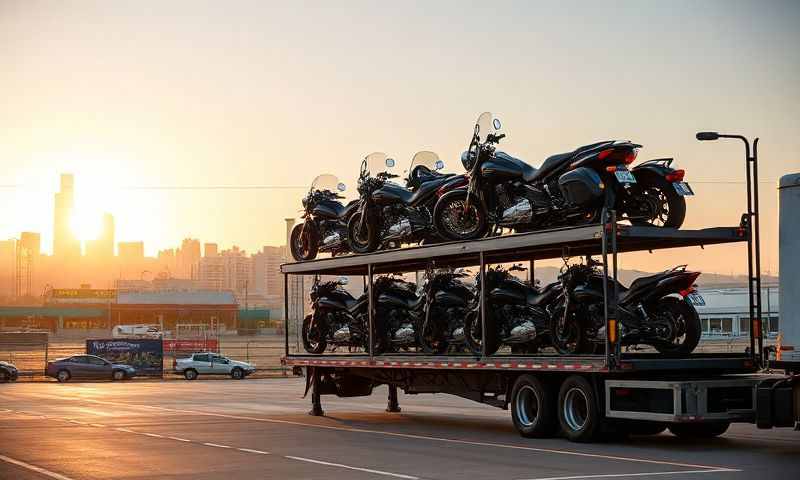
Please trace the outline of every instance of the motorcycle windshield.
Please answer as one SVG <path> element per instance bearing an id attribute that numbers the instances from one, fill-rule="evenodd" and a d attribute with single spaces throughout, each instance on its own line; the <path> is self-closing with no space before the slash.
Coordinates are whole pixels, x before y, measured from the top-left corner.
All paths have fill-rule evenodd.
<path id="1" fill-rule="evenodd" d="M 475 131 L 481 144 L 486 141 L 488 134 L 498 134 L 500 122 L 491 112 L 484 112 L 479 115 L 475 125 Z"/>
<path id="2" fill-rule="evenodd" d="M 339 181 L 337 176 L 330 174 L 323 174 L 316 177 L 312 182 L 310 190 L 313 191 L 320 191 L 341 192 L 345 190 L 345 185 Z"/>
<path id="3" fill-rule="evenodd" d="M 409 173 L 413 172 L 416 167 L 422 166 L 432 171 L 440 170 L 444 168 L 444 163 L 435 152 L 427 151 L 420 151 L 415 154 L 412 159 L 411 164 L 408 170 Z"/>
<path id="4" fill-rule="evenodd" d="M 373 152 L 365 157 L 362 162 L 361 172 L 365 175 L 373 177 L 380 173 L 385 172 L 390 173 L 392 168 L 394 165 L 394 160 L 392 159 L 386 154 L 382 152 Z"/>

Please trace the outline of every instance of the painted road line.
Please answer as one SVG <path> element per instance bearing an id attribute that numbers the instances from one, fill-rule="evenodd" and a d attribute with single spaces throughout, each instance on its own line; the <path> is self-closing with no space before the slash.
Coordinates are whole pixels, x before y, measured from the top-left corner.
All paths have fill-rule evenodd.
<path id="1" fill-rule="evenodd" d="M 271 453 L 269 452 L 263 451 L 245 448 L 238 448 L 236 449 L 243 452 L 259 454 L 268 455 Z"/>
<path id="2" fill-rule="evenodd" d="M 574 480 L 589 479 L 612 478 L 638 477 L 643 476 L 649 477 L 651 476 L 678 475 L 708 473 L 739 472 L 742 470 L 722 468 L 720 469 L 711 469 L 693 470 L 673 471 L 651 472 L 632 473 L 610 474 L 579 475 L 573 476 L 545 477 L 532 478 L 526 480 Z"/>
<path id="3" fill-rule="evenodd" d="M 115 428 L 114 430 L 122 432 L 135 434 L 137 433 L 139 433 L 132 430 L 126 428 L 118 427 L 119 428 Z"/>
<path id="4" fill-rule="evenodd" d="M 107 425 L 96 423 L 90 423 L 89 425 L 93 427 L 101 428 L 105 428 L 106 426 Z"/>
<path id="5" fill-rule="evenodd" d="M 317 424 L 286 420 L 227 414 L 152 406 L 147 406 L 150 408 L 179 413 L 191 414 L 221 418 L 280 424 L 347 432 L 373 434 L 378 435 L 474 446 L 512 449 L 526 451 L 574 456 L 588 458 L 672 466 L 693 469 L 701 469 L 723 471 L 731 470 L 726 467 L 685 463 L 634 457 L 589 453 L 569 450 L 523 446 L 519 445 L 475 441 L 395 432 Z M 116 406 L 131 407 L 141 407 L 141 405 L 86 399 L 71 399 Z"/>
<path id="6" fill-rule="evenodd" d="M 363 468 L 328 462 L 303 457 L 289 456 L 285 456 L 285 458 L 304 462 L 317 464 L 341 468 L 359 471 L 398 478 L 401 478 L 409 480 L 419 480 L 419 477 L 382 471 L 378 470 Z"/>
<path id="7" fill-rule="evenodd" d="M 229 449 L 233 448 L 233 447 L 225 445 L 216 444 L 212 443 L 202 443 L 203 445 L 211 447 L 222 448 Z"/>
<path id="8" fill-rule="evenodd" d="M 40 474 L 57 480 L 75 480 L 70 477 L 30 464 L 22 461 L 18 460 L 2 455 L 0 455 L 0 460 L 17 466 Z"/>
<path id="9" fill-rule="evenodd" d="M 162 435 L 153 433 L 142 433 L 143 435 L 156 438 L 164 438 Z"/>
<path id="10" fill-rule="evenodd" d="M 178 437 L 174 437 L 170 436 L 164 438 L 181 442 L 191 442 L 191 440 Z"/>

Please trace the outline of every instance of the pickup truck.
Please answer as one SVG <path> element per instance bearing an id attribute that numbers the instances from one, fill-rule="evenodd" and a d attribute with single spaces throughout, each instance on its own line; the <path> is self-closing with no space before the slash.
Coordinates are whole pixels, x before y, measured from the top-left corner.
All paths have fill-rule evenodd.
<path id="1" fill-rule="evenodd" d="M 177 359 L 174 365 L 174 373 L 181 374 L 188 380 L 196 380 L 200 374 L 219 375 L 229 375 L 231 378 L 239 380 L 256 371 L 255 366 L 248 363 L 232 360 L 216 353 L 194 353 L 191 357 L 187 358 Z"/>

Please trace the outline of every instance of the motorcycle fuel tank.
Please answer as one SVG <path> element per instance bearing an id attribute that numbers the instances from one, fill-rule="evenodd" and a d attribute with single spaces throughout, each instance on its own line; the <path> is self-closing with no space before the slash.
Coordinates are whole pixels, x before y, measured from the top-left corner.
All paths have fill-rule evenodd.
<path id="1" fill-rule="evenodd" d="M 486 179 L 491 183 L 499 183 L 511 180 L 522 179 L 525 168 L 518 159 L 505 155 L 498 154 L 491 159 L 483 163 L 480 168 L 482 177 Z"/>
<path id="2" fill-rule="evenodd" d="M 399 203 L 403 203 L 413 194 L 405 189 L 395 184 L 387 182 L 383 186 L 372 193 L 372 198 L 375 203 L 379 205 L 385 205 Z"/>
<path id="3" fill-rule="evenodd" d="M 435 303 L 443 307 L 460 306 L 464 306 L 466 303 L 463 298 L 453 293 L 445 291 L 440 291 L 435 293 L 434 299 Z"/>
<path id="4" fill-rule="evenodd" d="M 498 287 L 491 290 L 489 293 L 492 303 L 508 303 L 512 304 L 525 302 L 526 297 L 525 293 L 513 288 Z"/>
<path id="5" fill-rule="evenodd" d="M 322 201 L 315 206 L 313 210 L 313 214 L 317 217 L 323 218 L 334 219 L 338 218 L 340 211 L 341 213 L 342 208 L 341 204 L 335 202 L 329 201 Z"/>

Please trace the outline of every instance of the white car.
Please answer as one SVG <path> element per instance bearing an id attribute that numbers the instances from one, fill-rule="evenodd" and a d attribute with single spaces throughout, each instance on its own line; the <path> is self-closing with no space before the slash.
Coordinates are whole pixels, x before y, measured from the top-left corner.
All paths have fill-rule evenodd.
<path id="1" fill-rule="evenodd" d="M 232 360 L 216 353 L 194 353 L 191 357 L 176 360 L 174 367 L 174 373 L 181 374 L 188 380 L 195 380 L 200 374 L 219 375 L 228 375 L 237 380 L 242 379 L 256 371 L 255 366 L 249 363 Z"/>

